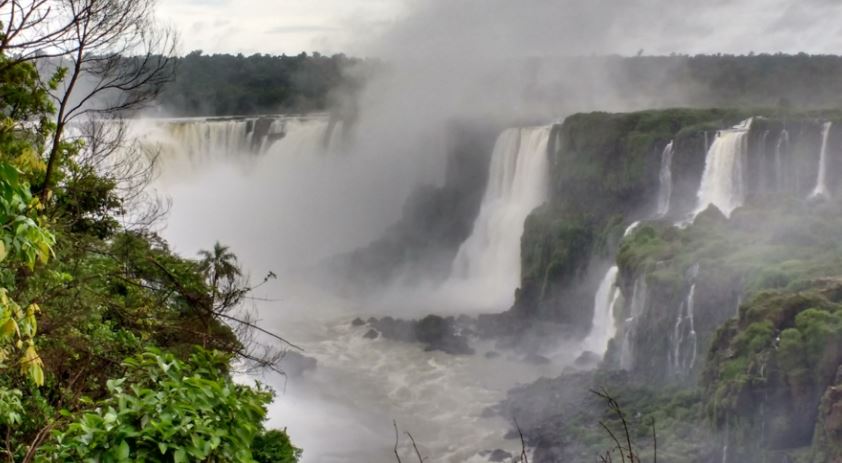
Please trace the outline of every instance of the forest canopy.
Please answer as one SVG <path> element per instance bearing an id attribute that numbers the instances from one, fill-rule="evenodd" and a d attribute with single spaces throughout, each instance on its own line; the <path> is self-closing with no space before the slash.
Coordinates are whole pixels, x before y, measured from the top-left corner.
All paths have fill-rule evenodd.
<path id="1" fill-rule="evenodd" d="M 250 56 L 223 54 L 206 55 L 199 51 L 195 51 L 175 60 L 177 72 L 174 80 L 164 88 L 158 100 L 160 107 L 166 114 L 176 116 L 211 116 L 320 111 L 328 108 L 333 93 L 352 84 L 352 68 L 363 65 L 364 61 L 339 54 L 329 56 L 302 53 L 296 56 L 255 54 Z"/>
<path id="2" fill-rule="evenodd" d="M 606 81 L 600 91 L 610 90 L 624 98 L 630 107 L 601 109 L 644 109 L 685 106 L 700 107 L 791 107 L 805 109 L 820 109 L 842 105 L 842 57 L 830 55 L 801 55 L 771 54 L 725 55 L 615 56 L 545 57 L 533 62 L 513 63 L 510 68 L 525 76 L 525 95 L 539 101 L 568 102 L 583 82 L 595 75 Z M 175 79 L 164 87 L 157 101 L 158 110 L 169 116 L 212 116 L 293 113 L 331 110 L 343 98 L 355 98 L 366 81 L 390 69 L 390 61 L 347 57 L 342 54 L 328 56 L 315 53 L 292 56 L 211 54 L 195 51 L 174 60 L 176 71 Z M 550 73 L 549 83 L 538 78 L 539 73 Z"/>

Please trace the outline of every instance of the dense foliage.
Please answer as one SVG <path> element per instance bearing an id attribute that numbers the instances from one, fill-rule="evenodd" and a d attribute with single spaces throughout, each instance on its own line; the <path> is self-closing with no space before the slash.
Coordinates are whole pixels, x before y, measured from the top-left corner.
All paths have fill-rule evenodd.
<path id="1" fill-rule="evenodd" d="M 268 448 L 262 444 L 258 455 L 254 455 L 250 447 L 257 437 L 265 438 L 260 423 L 266 412 L 265 405 L 271 400 L 272 394 L 262 390 L 234 384 L 224 372 L 230 358 L 218 353 L 196 352 L 185 363 L 172 355 L 151 350 L 124 361 L 125 377 L 107 382 L 108 396 L 56 435 L 53 443 L 42 452 L 44 461 L 215 461 L 276 463 L 294 461 L 297 450 L 287 447 Z M 278 447 L 288 443 L 281 432 L 273 431 Z"/>
<path id="2" fill-rule="evenodd" d="M 203 55 L 201 51 L 196 51 L 176 60 L 177 72 L 175 80 L 166 86 L 157 101 L 165 113 L 180 116 L 207 116 L 260 114 L 284 112 L 324 111 L 332 101 L 333 92 L 354 89 L 353 66 L 364 65 L 360 60 L 348 58 L 343 55 L 323 56 L 316 53 L 309 55 L 305 53 L 295 56 L 274 56 L 257 54 L 249 56 L 220 54 Z"/>
<path id="3" fill-rule="evenodd" d="M 194 260 L 178 256 L 148 227 L 153 221 L 133 221 L 126 218 L 142 214 L 142 183 L 126 184 L 126 171 L 119 170 L 123 138 L 106 138 L 104 131 L 120 122 L 89 121 L 97 129 L 85 134 L 86 125 L 77 123 L 72 134 L 59 135 L 57 120 L 67 124 L 56 111 L 54 94 L 68 74 L 62 67 L 43 77 L 31 61 L 10 59 L 0 47 L 0 442 L 0 461 L 186 461 L 293 463 L 301 456 L 284 431 L 264 431 L 263 422 L 271 391 L 233 383 L 230 370 L 234 360 L 255 359 L 230 326 L 237 324 L 232 312 L 250 289 L 232 252 L 217 243 L 212 251 Z M 48 157 L 54 165 L 50 182 L 45 182 Z"/>

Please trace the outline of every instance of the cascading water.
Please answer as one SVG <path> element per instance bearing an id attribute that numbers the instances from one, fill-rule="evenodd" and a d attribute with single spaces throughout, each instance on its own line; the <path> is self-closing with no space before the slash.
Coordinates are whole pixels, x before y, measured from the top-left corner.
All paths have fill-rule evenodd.
<path id="1" fill-rule="evenodd" d="M 529 213 L 545 201 L 548 191 L 548 144 L 552 127 L 544 127 L 507 129 L 498 138 L 493 151 L 486 190 L 471 235 L 460 247 L 453 262 L 450 278 L 446 284 L 448 291 L 465 292 L 478 304 L 493 310 L 508 307 L 513 301 L 514 289 L 518 286 L 520 277 L 520 242 L 525 220 Z"/>
<path id="2" fill-rule="evenodd" d="M 605 354 L 610 340 L 616 333 L 616 327 L 613 314 L 615 305 L 617 304 L 620 298 L 620 292 L 616 285 L 617 278 L 619 270 L 617 266 L 612 266 L 608 271 L 599 286 L 594 299 L 594 314 L 590 333 L 583 342 L 583 346 L 585 350 L 601 355 Z"/>
<path id="3" fill-rule="evenodd" d="M 670 141 L 666 146 L 662 152 L 659 176 L 659 186 L 657 210 L 657 217 L 663 217 L 667 215 L 669 211 L 672 193 L 672 160 L 674 152 L 674 142 Z"/>
<path id="4" fill-rule="evenodd" d="M 633 221 L 624 231 L 623 238 L 630 236 L 640 225 L 642 221 Z"/>
<path id="5" fill-rule="evenodd" d="M 248 163 L 247 154 L 265 154 L 277 143 L 289 134 L 299 141 L 306 132 L 307 144 L 316 148 L 320 146 L 316 141 L 330 138 L 326 117 L 319 115 L 303 117 L 287 117 L 283 116 L 252 118 L 220 119 L 201 119 L 197 118 L 177 119 L 132 119 L 129 133 L 134 139 L 139 141 L 148 153 L 155 155 L 160 173 L 166 178 L 178 174 L 173 180 L 180 181 L 185 176 L 218 163 Z M 319 133 L 318 139 L 310 140 L 309 134 Z"/>
<path id="6" fill-rule="evenodd" d="M 257 157 L 252 150 L 208 157 L 198 166 L 192 162 L 187 139 L 173 139 L 168 131 L 153 127 L 148 132 L 152 142 L 172 145 L 173 152 L 155 186 L 174 200 L 164 235 L 174 249 L 188 256 L 218 240 L 236 252 L 243 266 L 259 278 L 270 269 L 279 275 L 256 292 L 255 308 L 263 326 L 291 338 L 318 362 L 315 370 L 288 380 L 269 374 L 263 382 L 284 391 L 269 408 L 269 427 L 288 427 L 292 440 L 306 449 L 302 462 L 359 461 L 382 463 L 393 461 L 391 434 L 393 418 L 402 429 L 412 432 L 431 462 L 472 462 L 477 450 L 514 448 L 503 436 L 507 425 L 503 418 L 482 416 L 482 410 L 498 403 L 517 382 L 557 375 L 576 358 L 569 348 L 547 365 L 528 365 L 516 357 L 456 356 L 438 352 L 426 352 L 418 345 L 379 338 L 374 341 L 362 338 L 368 328 L 351 326 L 350 318 L 401 314 L 410 318 L 403 305 L 371 308 L 332 293 L 333 287 L 308 271 L 336 254 L 365 245 L 393 223 L 414 186 L 407 178 L 426 183 L 431 180 L 417 173 L 418 162 L 393 154 L 394 150 L 373 151 L 362 137 L 350 137 L 336 156 L 324 156 L 324 141 L 339 142 L 325 117 L 290 118 L 284 126 L 285 134 Z M 486 219 L 494 225 L 476 223 L 474 233 L 487 236 L 511 226 L 515 238 L 494 238 L 484 251 L 494 254 L 493 265 L 514 265 L 504 270 L 514 277 L 499 294 L 510 298 L 518 281 L 520 235 L 526 215 L 545 198 L 548 129 L 516 129 L 501 136 L 489 188 L 499 193 L 485 196 Z M 479 292 L 464 291 L 471 297 L 496 288 L 481 287 Z M 517 257 L 506 260 L 496 245 Z M 406 301 L 420 307 L 424 301 Z M 429 314 L 438 305 L 427 304 Z M 476 349 L 494 349 L 478 343 Z"/>
<path id="7" fill-rule="evenodd" d="M 699 191 L 697 195 L 698 201 L 694 216 L 703 211 L 711 204 L 715 206 L 727 216 L 735 209 L 743 204 L 746 194 L 745 175 L 748 134 L 750 130 L 752 119 L 749 119 L 730 129 L 719 131 L 708 151 L 706 157 L 705 167 Z"/>
<path id="8" fill-rule="evenodd" d="M 648 289 L 644 275 L 640 275 L 634 282 L 629 310 L 630 316 L 624 321 L 623 328 L 623 339 L 620 351 L 619 362 L 622 369 L 629 370 L 634 367 L 635 360 L 632 342 L 632 338 L 634 334 L 638 320 L 645 310 L 648 298 Z"/>
<path id="9" fill-rule="evenodd" d="M 679 307 L 676 317 L 673 336 L 673 353 L 672 363 L 673 371 L 677 374 L 685 374 L 693 369 L 695 364 L 698 350 L 698 342 L 695 327 L 695 299 L 696 281 L 699 271 L 699 265 L 695 264 L 688 270 L 688 279 L 690 283 L 690 287 L 686 298 Z"/>
<path id="10" fill-rule="evenodd" d="M 785 128 L 781 130 L 775 149 L 775 156 L 774 161 L 775 171 L 775 175 L 777 190 L 780 192 L 784 190 L 783 152 L 789 144 L 789 133 Z"/>
<path id="11" fill-rule="evenodd" d="M 757 177 L 758 182 L 757 189 L 762 192 L 767 192 L 770 190 L 771 184 L 768 174 L 768 170 L 766 167 L 766 158 L 768 150 L 768 138 L 770 134 L 770 130 L 767 129 L 762 132 L 758 145 L 757 153 L 759 154 L 759 158 L 763 161 L 763 165 L 759 167 L 758 178 Z"/>
<path id="12" fill-rule="evenodd" d="M 829 198 L 830 194 L 827 183 L 828 145 L 829 137 L 832 126 L 832 122 L 825 122 L 822 127 L 822 140 L 819 160 L 818 165 L 818 170 L 816 184 L 810 196 L 812 198 Z"/>

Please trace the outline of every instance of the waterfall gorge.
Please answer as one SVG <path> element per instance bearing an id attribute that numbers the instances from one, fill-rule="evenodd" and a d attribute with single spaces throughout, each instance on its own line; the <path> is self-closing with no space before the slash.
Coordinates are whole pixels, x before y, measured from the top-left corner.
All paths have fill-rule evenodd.
<path id="1" fill-rule="evenodd" d="M 610 266 L 593 294 L 591 330 L 570 352 L 570 358 L 541 367 L 526 365 L 512 356 L 463 358 L 421 352 L 417 347 L 383 339 L 365 340 L 358 329 L 348 326 L 349 301 L 319 293 L 296 270 L 368 241 L 391 220 L 356 221 L 360 200 L 383 201 L 374 194 L 388 187 L 362 188 L 372 179 L 370 162 L 349 156 L 325 154 L 346 149 L 323 117 L 279 119 L 268 125 L 267 134 L 258 144 L 248 122 L 220 121 L 176 121 L 175 125 L 142 123 L 144 136 L 161 146 L 163 174 L 155 186 L 175 200 L 172 218 L 165 235 L 176 248 L 190 250 L 218 238 L 243 252 L 242 261 L 256 273 L 281 270 L 283 284 L 270 284 L 264 291 L 268 299 L 281 293 L 285 299 L 259 312 L 271 326 L 292 327 L 308 353 L 319 361 L 318 370 L 291 381 L 285 395 L 276 400 L 271 412 L 310 453 L 311 461 L 323 461 L 350 452 L 363 460 L 380 462 L 392 416 L 413 429 L 439 457 L 434 461 L 464 461 L 476 455 L 463 449 L 447 451 L 453 439 L 474 439 L 481 448 L 503 447 L 499 419 L 480 417 L 482 408 L 495 404 L 515 378 L 557 373 L 580 352 L 587 350 L 603 356 L 610 340 L 615 338 L 619 367 L 632 371 L 637 363 L 635 344 L 641 318 L 647 313 L 650 295 L 645 273 L 634 277 L 630 294 L 623 294 L 618 266 Z M 510 128 L 499 134 L 490 157 L 489 177 L 471 233 L 455 252 L 449 276 L 441 287 L 449 294 L 459 293 L 487 309 L 503 310 L 512 304 L 514 291 L 520 284 L 521 242 L 526 216 L 547 199 L 549 163 L 547 153 L 552 127 Z M 693 211 L 698 213 L 711 203 L 728 215 L 747 200 L 746 169 L 751 120 L 719 132 L 708 148 Z M 674 314 L 668 363 L 676 375 L 685 375 L 697 366 L 698 350 L 695 305 L 697 271 L 688 273 L 686 295 Z M 660 152 L 653 219 L 683 214 L 675 199 L 673 161 L 677 155 L 675 140 L 670 140 Z M 789 181 L 785 167 L 791 142 L 788 130 L 781 129 L 774 143 L 766 142 L 777 190 Z M 252 203 L 256 198 L 272 198 L 273 213 L 288 220 L 245 230 L 233 223 L 254 223 L 255 217 L 236 205 Z M 823 125 L 818 186 L 827 185 L 830 124 Z M 330 446 L 311 436 L 340 434 L 351 422 L 360 425 L 359 432 Z M 645 224 L 645 220 L 629 224 L 623 236 L 628 237 Z M 336 384 L 350 384 L 353 406 Z M 399 214 L 402 197 L 391 198 L 390 209 Z M 307 311 L 315 305 L 319 307 L 317 318 Z M 338 226 L 343 232 L 340 238 L 333 232 Z M 277 378 L 268 378 L 269 384 L 280 384 Z"/>
<path id="2" fill-rule="evenodd" d="M 270 133 L 282 135 L 251 150 L 253 139 L 243 121 L 137 121 L 133 130 L 143 142 L 160 148 L 162 174 L 152 187 L 174 200 L 165 235 L 174 248 L 187 255 L 217 239 L 237 250 L 242 263 L 258 277 L 270 269 L 280 276 L 261 288 L 255 307 L 264 325 L 293 337 L 318 364 L 316 370 L 288 381 L 270 374 L 262 380 L 285 392 L 270 406 L 270 423 L 289 428 L 293 439 L 308 450 L 303 462 L 348 461 L 390 462 L 391 419 L 408 429 L 442 462 L 487 461 L 475 455 L 478 450 L 512 447 L 503 437 L 506 422 L 499 418 L 481 416 L 483 409 L 499 401 L 516 380 L 556 374 L 572 360 L 540 366 L 523 364 L 517 357 L 456 357 L 443 353 L 427 353 L 413 345 L 382 339 L 371 341 L 362 337 L 363 332 L 349 324 L 351 314 L 377 315 L 356 307 L 356 303 L 320 290 L 320 277 L 312 281 L 309 268 L 329 257 L 364 244 L 394 220 L 377 213 L 374 220 L 358 220 L 372 204 L 387 204 L 377 209 L 391 209 L 394 218 L 409 190 L 403 181 L 404 197 L 382 198 L 381 191 L 399 191 L 398 180 L 376 174 L 402 171 L 393 157 L 375 159 L 364 150 L 341 145 L 335 134 L 330 134 L 326 117 L 284 118 L 270 124 Z M 451 296 L 483 298 L 496 310 L 505 309 L 519 283 L 519 247 L 525 217 L 546 199 L 547 149 L 550 127 L 505 129 L 500 135 L 491 156 L 488 186 L 470 237 L 460 246 L 447 286 Z M 271 210 L 271 217 L 254 216 L 254 207 L 241 207 L 259 201 Z M 473 441 L 476 445 L 454 448 L 452 442 Z M 339 436 L 329 442 L 319 436 Z"/>

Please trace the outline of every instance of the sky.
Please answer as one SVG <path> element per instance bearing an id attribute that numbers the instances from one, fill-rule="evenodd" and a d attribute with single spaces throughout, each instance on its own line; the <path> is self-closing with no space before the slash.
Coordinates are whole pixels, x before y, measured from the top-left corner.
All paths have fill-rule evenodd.
<path id="1" fill-rule="evenodd" d="M 194 50 L 202 50 L 207 53 L 221 52 L 250 54 L 255 53 L 282 54 L 297 54 L 303 51 L 329 53 L 360 51 L 359 45 L 361 36 L 370 38 L 378 35 L 397 20 L 405 10 L 402 0 L 158 0 L 158 19 L 177 28 L 180 36 L 180 53 L 185 54 Z"/>
<path id="2" fill-rule="evenodd" d="M 650 54 L 722 52 L 726 53 L 775 52 L 841 53 L 842 46 L 842 0 L 159 0 L 158 11 L 161 20 L 180 31 L 180 53 L 200 49 L 206 52 L 296 54 L 302 51 L 329 53 L 341 52 L 369 56 L 387 53 L 389 49 L 408 49 L 417 41 L 440 42 L 435 48 L 446 48 L 452 43 L 469 53 L 478 46 L 504 54 L 550 54 L 560 42 L 573 36 L 585 38 L 577 47 L 583 54 L 614 52 L 631 55 L 641 49 Z"/>

